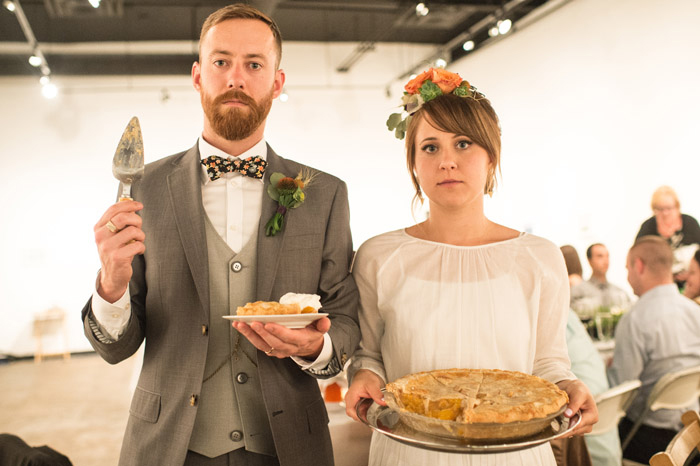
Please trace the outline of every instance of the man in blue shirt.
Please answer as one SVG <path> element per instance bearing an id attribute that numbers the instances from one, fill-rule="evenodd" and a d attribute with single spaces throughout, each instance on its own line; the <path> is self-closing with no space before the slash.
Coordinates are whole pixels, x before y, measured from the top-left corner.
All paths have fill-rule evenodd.
<path id="1" fill-rule="evenodd" d="M 615 334 L 616 345 L 612 364 L 607 373 L 612 387 L 628 380 L 641 379 L 642 386 L 619 426 L 620 438 L 624 439 L 634 423 L 643 412 L 648 397 L 655 383 L 665 374 L 700 364 L 700 306 L 679 293 L 672 276 L 673 252 L 665 240 L 657 236 L 647 236 L 638 238 L 627 257 L 628 281 L 639 300 L 620 321 Z M 664 450 L 668 443 L 682 426 L 680 415 L 688 409 L 698 410 L 698 402 L 681 410 L 659 410 L 647 416 L 641 427 L 623 453 L 624 458 L 647 464 L 654 453 Z"/>

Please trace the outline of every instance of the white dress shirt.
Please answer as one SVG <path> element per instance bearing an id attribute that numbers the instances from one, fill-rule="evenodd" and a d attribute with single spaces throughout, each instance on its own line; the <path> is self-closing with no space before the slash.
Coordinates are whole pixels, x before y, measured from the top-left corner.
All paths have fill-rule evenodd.
<path id="1" fill-rule="evenodd" d="M 257 232 L 262 209 L 264 190 L 264 180 L 245 176 L 238 173 L 226 173 L 216 180 L 211 180 L 202 164 L 202 199 L 204 210 L 216 230 L 234 252 L 238 253 L 242 248 Z M 123 296 L 114 303 L 109 303 L 99 296 L 96 286 L 92 299 L 92 311 L 100 330 L 116 340 L 120 337 L 127 325 L 131 314 L 130 307 L 130 296 L 128 287 Z M 325 333 L 322 352 L 313 363 L 302 358 L 292 357 L 303 369 L 322 369 L 330 362 L 332 355 L 332 346 L 329 335 Z M 198 144 L 201 159 L 214 155 L 224 158 L 234 157 L 213 146 L 200 137 Z M 265 140 L 261 139 L 257 144 L 237 157 L 241 159 L 256 156 L 266 160 L 267 148 Z"/>

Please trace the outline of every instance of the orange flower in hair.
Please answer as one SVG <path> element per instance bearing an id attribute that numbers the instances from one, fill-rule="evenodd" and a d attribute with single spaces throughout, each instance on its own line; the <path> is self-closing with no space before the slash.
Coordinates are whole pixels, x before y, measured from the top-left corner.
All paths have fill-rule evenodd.
<path id="1" fill-rule="evenodd" d="M 403 112 L 391 114 L 386 124 L 389 130 L 395 132 L 395 136 L 399 139 L 404 139 L 410 117 L 421 108 L 423 104 L 443 95 L 451 93 L 458 96 L 478 99 L 483 97 L 467 81 L 462 79 L 459 75 L 440 68 L 430 68 L 409 81 L 404 87 L 405 91 L 402 100 L 402 108 Z M 405 118 L 402 113 L 407 114 Z"/>

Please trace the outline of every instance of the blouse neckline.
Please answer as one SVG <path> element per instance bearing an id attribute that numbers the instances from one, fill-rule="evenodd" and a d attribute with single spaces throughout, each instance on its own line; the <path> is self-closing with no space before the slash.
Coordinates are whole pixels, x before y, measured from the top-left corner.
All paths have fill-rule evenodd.
<path id="1" fill-rule="evenodd" d="M 468 246 L 455 245 L 447 243 L 438 242 L 424 239 L 416 237 L 411 235 L 407 232 L 407 228 L 402 228 L 400 231 L 403 235 L 413 240 L 428 244 L 459 249 L 473 249 L 489 247 L 506 244 L 512 242 L 518 241 L 529 234 L 521 231 L 518 236 L 508 239 L 480 245 Z"/>

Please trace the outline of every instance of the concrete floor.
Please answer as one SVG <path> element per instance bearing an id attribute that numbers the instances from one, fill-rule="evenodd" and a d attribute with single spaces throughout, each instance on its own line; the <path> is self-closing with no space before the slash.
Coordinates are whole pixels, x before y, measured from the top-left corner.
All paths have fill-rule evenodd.
<path id="1" fill-rule="evenodd" d="M 17 435 L 31 446 L 47 445 L 67 456 L 75 466 L 117 465 L 121 442 L 127 420 L 131 394 L 129 388 L 134 362 L 130 360 L 112 367 L 95 354 L 73 356 L 70 360 L 48 359 L 37 365 L 30 359 L 0 365 L 0 432 Z"/>
<path id="2" fill-rule="evenodd" d="M 123 433 L 126 425 L 131 395 L 131 382 L 138 360 L 134 358 L 114 366 L 108 364 L 94 353 L 75 355 L 69 360 L 57 359 L 47 359 L 38 365 L 29 359 L 0 365 L 0 433 L 10 433 L 18 436 L 31 446 L 47 445 L 68 457 L 75 466 L 108 466 L 117 464 Z M 359 466 L 367 464 L 370 430 L 366 426 L 350 421 L 339 406 L 329 406 L 330 425 L 336 459 L 336 466 Z"/>

